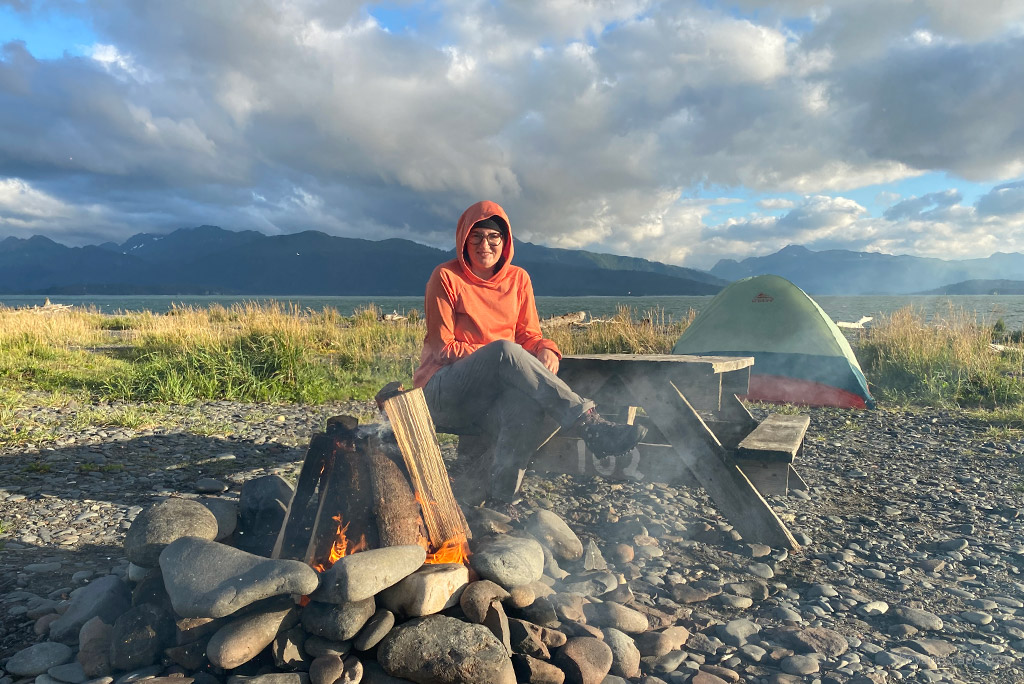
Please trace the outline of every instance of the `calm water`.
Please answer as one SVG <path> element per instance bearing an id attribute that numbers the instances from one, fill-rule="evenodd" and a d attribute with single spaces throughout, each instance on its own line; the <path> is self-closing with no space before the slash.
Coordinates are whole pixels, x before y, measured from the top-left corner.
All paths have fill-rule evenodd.
<path id="1" fill-rule="evenodd" d="M 931 296 L 913 295 L 865 296 L 819 296 L 814 299 L 836 321 L 855 321 L 864 316 L 876 316 L 909 306 L 919 309 L 927 318 L 955 309 L 975 313 L 980 321 L 992 323 L 1001 317 L 1009 330 L 1024 328 L 1024 295 Z M 50 302 L 95 308 L 104 313 L 147 310 L 163 313 L 175 306 L 208 306 L 212 304 L 230 305 L 243 302 L 291 302 L 301 307 L 319 310 L 325 307 L 334 307 L 344 315 L 351 315 L 355 309 L 374 303 L 385 312 L 395 311 L 403 313 L 415 308 L 422 311 L 423 301 L 421 297 L 313 297 L 291 296 L 269 297 L 175 296 L 52 296 Z M 582 310 L 594 317 L 606 317 L 615 313 L 619 306 L 627 306 L 641 314 L 651 310 L 662 310 L 667 318 L 678 319 L 684 317 L 690 308 L 699 311 L 711 301 L 711 296 L 663 296 L 659 297 L 538 297 L 538 308 L 541 318 Z M 0 295 L 0 304 L 12 307 L 23 307 L 43 304 L 45 298 L 34 295 Z"/>

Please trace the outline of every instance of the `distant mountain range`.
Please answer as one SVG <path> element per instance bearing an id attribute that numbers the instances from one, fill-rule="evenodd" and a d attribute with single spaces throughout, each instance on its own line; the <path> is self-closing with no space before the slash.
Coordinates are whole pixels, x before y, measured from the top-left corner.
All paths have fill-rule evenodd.
<path id="1" fill-rule="evenodd" d="M 812 295 L 887 294 L 909 294 L 933 291 L 978 280 L 1024 280 L 1024 253 L 997 253 L 987 258 L 954 260 L 840 250 L 812 251 L 802 246 L 790 245 L 771 255 L 747 258 L 741 261 L 722 259 L 709 271 L 714 275 L 730 281 L 754 275 L 769 273 L 787 278 Z"/>
<path id="2" fill-rule="evenodd" d="M 269 236 L 253 231 L 229 231 L 213 226 L 199 226 L 162 235 L 139 233 L 121 244 L 111 243 L 71 248 L 39 235 L 26 239 L 10 237 L 0 241 L 0 292 L 11 294 L 174 294 L 331 295 L 420 295 L 434 266 L 453 257 L 453 253 L 398 238 L 379 241 L 336 237 L 315 231 Z M 706 272 L 635 258 L 545 247 L 517 241 L 514 262 L 529 271 L 538 295 L 565 296 L 596 295 L 700 295 L 717 293 L 727 282 Z"/>
<path id="3" fill-rule="evenodd" d="M 0 294 L 80 294 L 363 295 L 421 295 L 432 269 L 455 253 L 400 239 L 376 241 L 332 236 L 316 231 L 270 236 L 254 231 L 232 231 L 206 225 L 161 235 L 140 233 L 119 244 L 113 242 L 72 248 L 42 236 L 0 239 Z M 631 257 L 555 248 L 517 241 L 514 263 L 529 270 L 537 294 L 550 296 L 713 295 L 731 281 L 768 272 L 787 278 L 812 295 L 893 294 L 1024 294 L 1024 253 L 997 253 L 985 259 L 951 260 L 837 250 L 814 251 L 793 244 L 774 254 L 740 260 L 722 259 L 708 272 Z"/>
<path id="4" fill-rule="evenodd" d="M 1024 295 L 1024 280 L 969 280 L 920 293 L 932 295 Z"/>

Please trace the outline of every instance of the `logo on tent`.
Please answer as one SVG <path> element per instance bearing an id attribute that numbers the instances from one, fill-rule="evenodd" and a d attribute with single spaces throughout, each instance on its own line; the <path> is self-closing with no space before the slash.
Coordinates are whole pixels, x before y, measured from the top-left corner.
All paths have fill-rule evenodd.
<path id="1" fill-rule="evenodd" d="M 755 296 L 752 300 L 753 303 L 769 303 L 775 299 L 771 296 L 762 292 Z"/>

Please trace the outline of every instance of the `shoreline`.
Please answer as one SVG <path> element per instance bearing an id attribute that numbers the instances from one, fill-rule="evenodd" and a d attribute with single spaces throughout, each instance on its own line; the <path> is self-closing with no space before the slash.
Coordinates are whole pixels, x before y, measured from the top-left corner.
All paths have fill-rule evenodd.
<path id="1" fill-rule="evenodd" d="M 907 410 L 886 407 L 870 412 L 803 408 L 812 417 L 804 455 L 796 465 L 811 491 L 769 500 L 793 532 L 808 542 L 802 553 L 757 559 L 773 566 L 767 596 L 742 609 L 713 593 L 689 607 L 707 620 L 704 631 L 713 636 L 717 626 L 742 617 L 772 629 L 822 627 L 840 633 L 851 643 L 850 657 L 823 658 L 820 666 L 846 681 L 865 672 L 917 677 L 924 681 L 1012 681 L 1024 678 L 1024 507 L 1024 444 L 1016 434 L 999 441 L 982 423 L 956 410 L 922 408 Z M 84 407 L 32 408 L 38 420 L 46 412 L 59 427 L 46 442 L 0 449 L 0 520 L 4 521 L 0 562 L 0 661 L 37 640 L 23 593 L 59 598 L 91 577 L 128 570 L 119 547 L 130 520 L 145 506 L 165 496 L 219 496 L 232 500 L 244 480 L 270 473 L 295 476 L 312 432 L 320 429 L 329 414 L 373 412 L 368 401 L 309 406 L 208 401 L 195 407 L 168 407 L 178 427 L 143 429 L 77 425 L 74 415 Z M 531 474 L 526 482 L 524 508 L 543 507 L 559 511 L 582 539 L 604 544 L 604 527 L 611 519 L 663 525 L 659 552 L 640 567 L 633 591 L 659 596 L 658 583 L 681 579 L 697 586 L 750 581 L 750 546 L 733 541 L 728 528 L 701 490 Z M 896 634 L 890 613 L 872 615 L 864 607 L 876 601 L 924 610 L 942 619 L 942 629 Z M 879 657 L 917 638 L 936 639 L 956 647 L 956 653 L 934 657 L 935 671 L 911 659 Z M 720 659 L 751 681 L 768 681 L 779 668 L 769 655 L 759 664 L 738 653 Z M 204 477 L 227 484 L 226 494 L 197 491 Z M 684 648 L 710 663 L 719 657 Z M 193 417 L 206 419 L 196 432 Z"/>

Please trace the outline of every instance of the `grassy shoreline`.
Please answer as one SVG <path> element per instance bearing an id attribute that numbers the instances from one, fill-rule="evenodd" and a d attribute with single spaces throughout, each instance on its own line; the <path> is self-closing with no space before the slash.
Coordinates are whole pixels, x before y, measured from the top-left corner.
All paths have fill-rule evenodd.
<path id="1" fill-rule="evenodd" d="M 286 304 L 251 304 L 176 308 L 164 315 L 146 311 L 109 315 L 93 310 L 71 309 L 46 313 L 0 307 L 0 430 L 8 432 L 14 421 L 13 408 L 46 394 L 49 402 L 73 401 L 77 404 L 129 404 L 117 419 L 127 425 L 151 419 L 161 405 L 188 404 L 211 400 L 307 404 L 368 399 L 389 380 L 409 382 L 417 364 L 425 326 L 414 310 L 406 320 L 384 321 L 373 304 L 347 317 L 330 308 L 317 312 Z M 851 342 L 877 399 L 892 405 L 957 407 L 976 411 L 1001 425 L 1024 429 L 1024 350 L 1019 346 L 992 347 L 993 338 L 1008 340 L 1007 332 L 978 325 L 974 316 L 955 309 L 926 323 L 922 313 L 904 308 L 881 319 Z M 640 312 L 624 307 L 612 318 L 582 326 L 552 326 L 544 331 L 567 353 L 667 353 L 693 319 L 673 320 L 660 311 Z"/>

